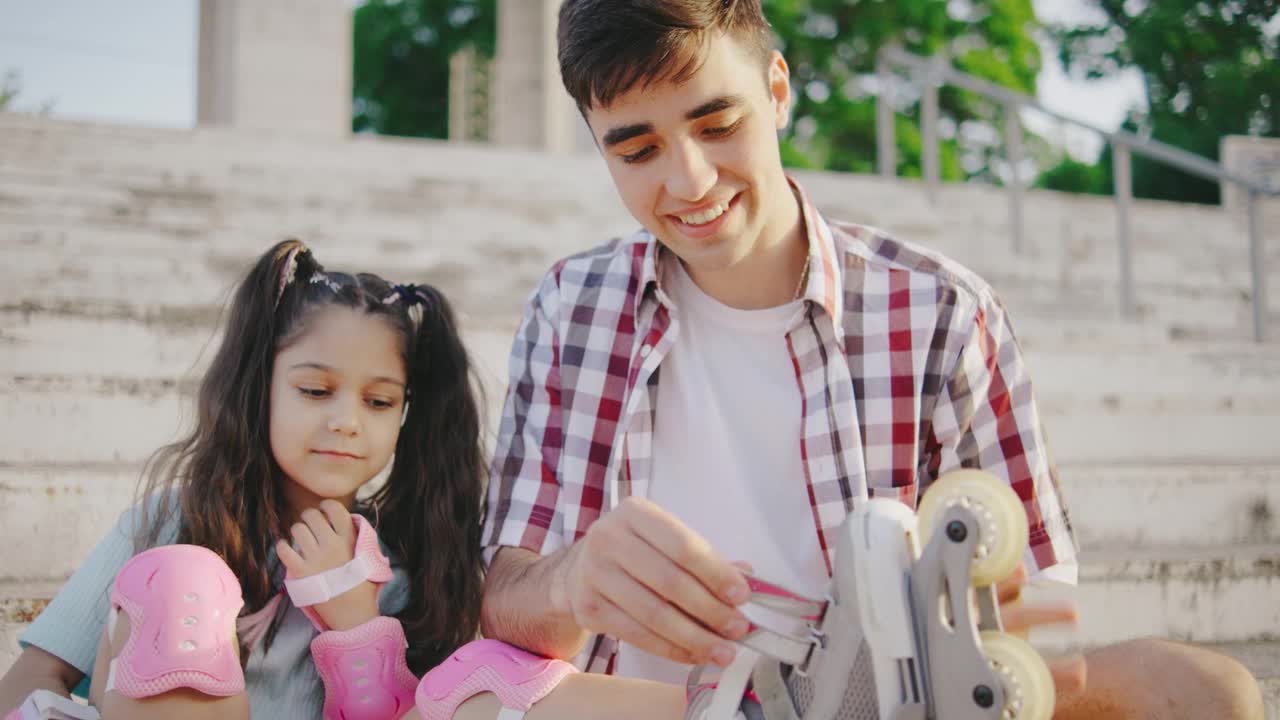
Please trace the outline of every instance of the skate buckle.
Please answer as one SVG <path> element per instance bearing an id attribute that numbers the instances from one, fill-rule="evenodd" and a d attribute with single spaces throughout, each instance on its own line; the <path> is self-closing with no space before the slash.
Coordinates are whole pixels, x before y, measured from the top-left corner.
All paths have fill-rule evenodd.
<path id="1" fill-rule="evenodd" d="M 827 614 L 835 602 L 829 594 L 824 598 L 819 616 L 809 626 L 809 650 L 802 662 L 793 666 L 793 671 L 802 676 L 807 676 L 811 667 L 815 664 L 826 649 L 828 636 L 823 630 Z"/>

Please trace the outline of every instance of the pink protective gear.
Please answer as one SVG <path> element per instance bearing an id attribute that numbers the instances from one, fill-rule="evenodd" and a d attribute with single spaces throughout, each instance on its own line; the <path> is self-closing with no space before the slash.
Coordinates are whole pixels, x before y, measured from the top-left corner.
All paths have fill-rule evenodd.
<path id="1" fill-rule="evenodd" d="M 76 702 L 46 689 L 40 689 L 32 692 L 20 706 L 5 716 L 5 720 L 100 720 L 100 716 L 96 709 Z"/>
<path id="2" fill-rule="evenodd" d="M 407 641 L 400 621 L 390 617 L 381 616 L 350 630 L 323 632 L 312 641 L 311 648 L 314 663 L 325 687 L 325 701 L 323 714 L 324 720 L 387 720 L 401 717 L 413 707 L 413 693 L 418 679 L 407 667 L 405 656 Z"/>
<path id="3" fill-rule="evenodd" d="M 496 640 L 486 639 L 471 642 L 459 649 L 441 664 L 428 672 L 419 685 L 416 694 L 417 708 L 425 720 L 449 720 L 464 701 L 479 693 L 490 692 L 497 696 L 506 710 L 518 711 L 514 718 L 520 718 L 538 701 L 554 689 L 566 675 L 579 672 L 574 666 L 564 661 L 537 656 Z"/>
<path id="4" fill-rule="evenodd" d="M 210 549 L 192 545 L 171 545 L 146 550 L 129 560 L 117 575 L 111 597 L 113 612 L 123 611 L 130 620 L 130 634 L 121 653 L 111 662 L 107 688 L 134 699 L 155 696 L 183 686 L 212 696 L 231 696 L 244 691 L 244 677 L 236 647 L 235 620 L 243 604 L 240 584 L 226 563 Z"/>
<path id="5" fill-rule="evenodd" d="M 325 602 L 352 589 L 367 580 L 380 586 L 394 577 L 389 560 L 382 552 L 375 529 L 362 515 L 351 515 L 357 531 L 353 560 L 340 567 L 303 578 L 286 577 L 285 586 L 293 604 L 302 610 L 317 629 L 323 632 L 330 628 L 310 606 Z"/>

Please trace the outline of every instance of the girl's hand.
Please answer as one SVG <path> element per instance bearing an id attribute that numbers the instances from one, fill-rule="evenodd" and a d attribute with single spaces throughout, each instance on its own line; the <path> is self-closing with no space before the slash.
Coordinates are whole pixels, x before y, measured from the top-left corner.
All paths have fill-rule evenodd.
<path id="1" fill-rule="evenodd" d="M 353 559 L 356 536 L 354 523 L 348 510 L 339 502 L 330 499 L 322 501 L 318 509 L 313 508 L 303 511 L 300 521 L 291 526 L 292 545 L 281 538 L 275 546 L 279 557 L 292 578 L 304 578 L 343 566 Z M 356 587 L 325 602 L 315 604 L 312 608 L 331 630 L 347 630 L 358 626 L 378 616 L 377 585 L 366 580 Z"/>

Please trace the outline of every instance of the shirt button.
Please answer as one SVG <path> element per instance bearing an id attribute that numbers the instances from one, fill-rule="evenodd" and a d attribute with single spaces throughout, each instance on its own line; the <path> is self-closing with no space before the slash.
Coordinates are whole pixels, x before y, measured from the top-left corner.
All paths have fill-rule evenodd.
<path id="1" fill-rule="evenodd" d="M 652 348 L 650 344 L 646 343 L 641 347 L 640 352 L 640 356 L 643 358 L 647 358 L 651 352 Z"/>

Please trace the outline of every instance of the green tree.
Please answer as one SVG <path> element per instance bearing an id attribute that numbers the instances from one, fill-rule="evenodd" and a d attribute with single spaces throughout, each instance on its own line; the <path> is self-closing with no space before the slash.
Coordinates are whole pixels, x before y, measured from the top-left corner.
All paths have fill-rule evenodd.
<path id="1" fill-rule="evenodd" d="M 20 76 L 16 70 L 8 70 L 0 80 L 0 112 L 8 111 L 19 93 L 21 88 Z"/>
<path id="2" fill-rule="evenodd" d="M 793 122 L 784 139 L 784 158 L 792 165 L 855 172 L 873 172 L 876 165 L 874 68 L 879 49 L 894 42 L 908 51 L 927 56 L 945 53 L 957 68 L 1021 92 L 1033 94 L 1041 60 L 1035 33 L 1039 26 L 1029 0 L 880 0 L 876 2 L 850 2 L 846 0 L 764 0 L 764 6 L 792 72 L 795 103 Z M 944 179 L 957 180 L 977 176 L 993 179 L 992 158 L 998 154 L 1002 108 L 969 93 L 945 86 L 940 92 L 939 105 L 943 138 L 940 150 L 940 172 Z M 918 126 L 919 105 L 907 98 L 895 118 L 898 175 L 920 176 L 922 144 Z"/>
<path id="3" fill-rule="evenodd" d="M 1068 67 L 1091 78 L 1110 76 L 1129 67 L 1143 72 L 1150 108 L 1145 114 L 1132 114 L 1125 128 L 1215 160 L 1219 158 L 1219 139 L 1226 134 L 1276 135 L 1280 128 L 1280 50 L 1275 24 L 1280 14 L 1280 0 L 1161 0 L 1154 2 L 1091 0 L 1106 16 L 1109 22 L 1098 26 L 1050 29 L 1061 48 L 1062 59 Z M 1141 197 L 1212 203 L 1219 202 L 1219 184 L 1173 170 L 1135 155 L 1133 162 L 1134 194 Z M 1110 185 L 1111 165 L 1109 152 L 1098 165 Z"/>
<path id="4" fill-rule="evenodd" d="M 449 62 L 454 53 L 468 45 L 474 45 L 483 57 L 493 57 L 496 26 L 495 0 L 367 0 L 354 13 L 353 130 L 392 135 L 445 138 L 448 133 Z"/>
<path id="5" fill-rule="evenodd" d="M 763 0 L 763 5 L 791 67 L 796 98 L 794 120 L 783 140 L 783 156 L 788 166 L 871 173 L 876 165 L 874 75 L 876 52 L 888 42 L 925 56 L 945 51 L 962 70 L 1026 93 L 1033 93 L 1041 59 L 1033 34 L 1039 26 L 1029 0 L 879 0 L 870 3 L 845 0 Z M 471 43 L 486 57 L 494 55 L 495 0 L 368 0 L 355 13 L 354 130 L 397 135 L 447 137 L 449 57 Z M 991 177 L 991 157 L 998 152 L 1002 109 L 962 91 L 944 87 L 939 98 L 942 121 L 941 174 L 948 180 L 977 176 Z M 899 175 L 920 176 L 922 144 L 917 122 L 919 104 L 906 97 L 895 120 Z"/>
<path id="6" fill-rule="evenodd" d="M 1068 157 L 1062 158 L 1056 165 L 1041 173 L 1034 183 L 1035 187 L 1045 189 L 1079 193 L 1108 194 L 1112 191 L 1113 184 L 1109 174 L 1110 157 L 1109 153 L 1104 161 L 1094 164 L 1080 162 Z"/>

